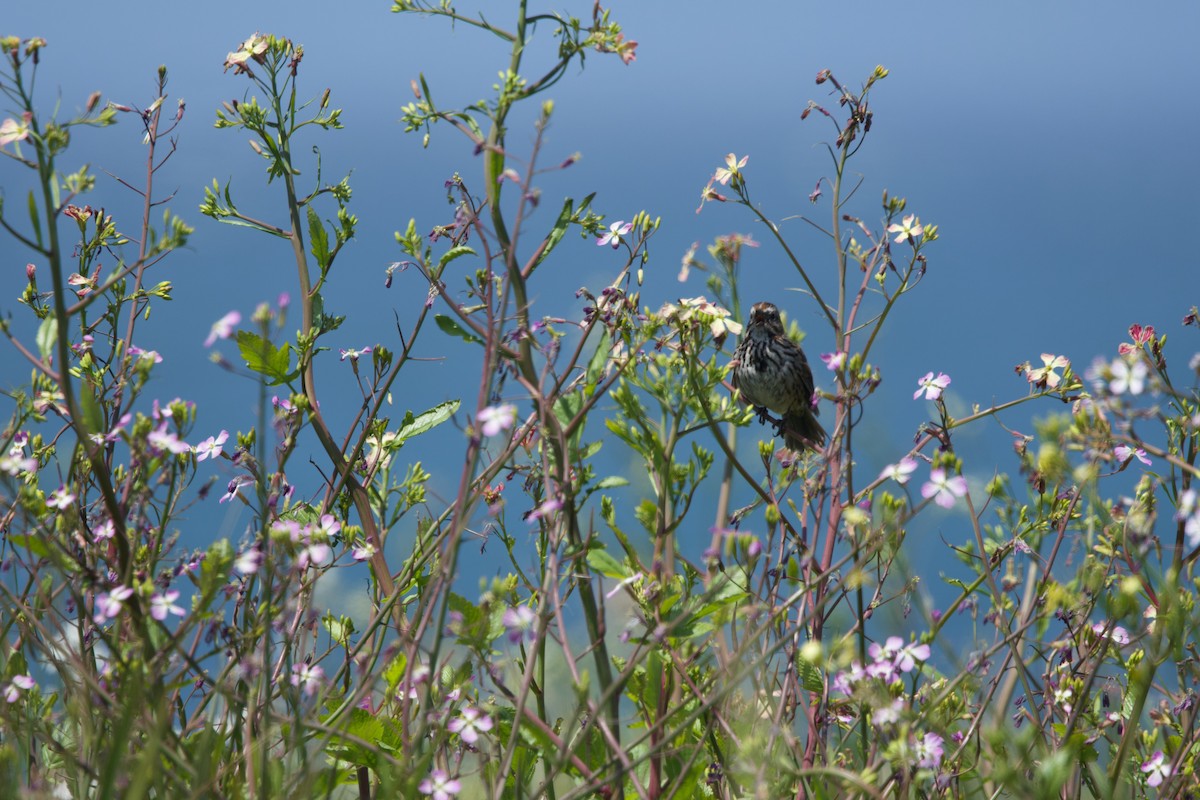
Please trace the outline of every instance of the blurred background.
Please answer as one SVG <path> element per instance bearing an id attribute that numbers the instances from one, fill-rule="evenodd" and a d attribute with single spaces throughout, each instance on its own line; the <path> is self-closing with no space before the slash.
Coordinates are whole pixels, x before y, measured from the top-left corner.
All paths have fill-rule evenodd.
<path id="1" fill-rule="evenodd" d="M 564 198 L 596 193 L 594 208 L 613 222 L 645 209 L 664 223 L 653 240 L 642 301 L 648 306 L 705 293 L 703 274 L 678 282 L 679 260 L 691 244 L 738 231 L 763 243 L 743 256 L 743 299 L 772 299 L 804 329 L 819 383 L 831 382 L 816 356 L 835 347 L 795 272 L 745 209 L 712 203 L 696 215 L 700 191 L 728 152 L 750 156 L 744 172 L 754 198 L 783 231 L 819 286 L 833 286 L 833 248 L 797 215 L 828 221 L 828 194 L 814 207 L 807 196 L 832 167 L 826 148 L 835 128 L 818 115 L 800 120 L 808 99 L 833 105 L 829 85 L 814 85 L 821 68 L 856 90 L 879 63 L 891 72 L 873 91 L 874 126 L 852 168 L 864 181 L 851 210 L 873 226 L 881 218 L 880 193 L 904 196 L 923 223 L 940 227 L 924 283 L 897 306 L 870 360 L 883 372 L 856 453 L 868 474 L 905 453 L 933 404 L 911 399 L 918 378 L 930 370 L 951 374 L 950 411 L 1007 400 L 1028 391 L 1013 366 L 1048 353 L 1066 355 L 1081 373 L 1097 354 L 1112 357 L 1131 323 L 1149 324 L 1178 340 L 1181 318 L 1200 299 L 1193 247 L 1200 111 L 1192 78 L 1200 5 L 1178 2 L 1139 7 L 1117 2 L 972 4 L 939 1 L 906 8 L 877 2 L 846 5 L 785 2 L 664 4 L 614 0 L 612 15 L 639 44 L 633 65 L 597 52 L 548 94 L 557 104 L 541 164 L 583 154 L 576 166 L 545 176 L 541 208 L 530 228 L 549 228 Z M 232 309 L 248 318 L 257 304 L 297 290 L 288 245 L 199 215 L 204 186 L 230 181 L 242 212 L 282 223 L 282 186 L 266 184 L 264 166 L 242 132 L 214 129 L 214 109 L 246 93 L 248 81 L 221 70 L 226 54 L 256 31 L 286 36 L 305 47 L 300 94 L 317 99 L 328 86 L 346 129 L 311 134 L 330 182 L 349 172 L 359 236 L 339 256 L 326 297 L 327 308 L 349 319 L 326 343 L 332 347 L 399 346 L 394 323 L 409 324 L 426 296 L 418 275 L 405 273 L 386 291 L 383 271 L 402 256 L 392 236 L 414 217 L 420 232 L 451 220 L 443 183 L 457 171 L 478 194 L 483 165 L 467 141 L 442 124 L 427 148 L 398 121 L 420 72 L 442 108 L 486 99 L 508 57 L 500 41 L 467 26 L 389 12 L 389 3 L 239 2 L 168 4 L 130 0 L 114 6 L 15 4 L 4 12 L 0 35 L 46 37 L 38 79 L 40 106 L 68 118 L 97 89 L 108 100 L 144 108 L 153 101 L 157 66 L 169 69 L 168 107 L 186 99 L 177 152 L 157 179 L 161 193 L 177 192 L 170 207 L 196 228 L 187 249 L 171 256 L 149 277 L 174 283 L 176 302 L 159 305 L 136 345 L 162 353 L 150 396 L 193 399 L 200 409 L 196 438 L 255 425 L 256 386 L 211 365 L 203 342 L 213 322 Z M 428 335 L 394 397 L 393 419 L 457 396 L 465 400 L 457 422 L 402 451 L 401 460 L 421 457 L 440 496 L 453 494 L 476 384 L 478 352 L 453 340 Z M 86 202 L 115 214 L 120 229 L 136 230 L 140 204 L 106 172 L 137 182 L 143 171 L 142 129 L 132 114 L 110 130 L 77 129 L 62 169 L 90 161 L 100 183 Z M 575 289 L 607 285 L 623 255 L 571 235 L 559 247 L 541 284 L 540 311 L 579 317 Z M 973 485 L 1015 468 L 1009 434 L 987 421 L 957 436 Z M 203 546 L 218 536 L 241 537 L 250 521 L 246 510 L 210 497 L 183 524 L 186 545 Z M 0 312 L 15 317 L 17 335 L 33 337 L 19 297 L 30 255 L 11 239 L 0 239 Z M 335 429 L 344 429 L 359 403 L 350 369 L 333 354 L 317 367 Z M 0 183 L 11 215 L 22 208 L 31 176 L 9 159 L 0 159 Z M 962 540 L 961 516 L 929 514 L 909 536 Z M 1030 433 L 1032 417 L 1064 409 L 1046 399 L 1000 416 L 1006 426 Z M 25 382 L 28 367 L 7 347 L 0 349 L 4 388 Z M 508 140 L 521 157 L 534 136 L 529 116 L 513 119 Z M 514 3 L 483 3 L 490 20 L 508 27 Z M 591 3 L 565 2 L 544 8 L 590 18 Z M 615 447 L 605 453 L 612 470 L 639 474 Z M 1182 370 L 1196 346 L 1185 339 L 1173 362 Z M 410 532 L 396 531 L 391 544 L 402 554 Z M 533 46 L 555 46 L 548 27 Z M 234 362 L 237 349 L 226 341 L 217 347 Z M 761 431 L 755 427 L 741 437 L 748 449 Z M 697 556 L 710 533 L 696 530 Z"/>

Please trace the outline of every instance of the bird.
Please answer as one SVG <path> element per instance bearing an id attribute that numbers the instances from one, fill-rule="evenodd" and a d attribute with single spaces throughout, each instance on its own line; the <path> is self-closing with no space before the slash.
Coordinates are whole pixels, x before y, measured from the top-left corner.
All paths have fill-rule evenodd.
<path id="1" fill-rule="evenodd" d="M 731 379 L 733 386 L 744 402 L 754 406 L 758 411 L 760 422 L 766 422 L 767 409 L 781 415 L 780 423 L 786 447 L 799 453 L 807 449 L 817 449 L 824 445 L 827 435 L 815 416 L 820 412 L 814 404 L 814 381 L 812 372 L 802 348 L 787 337 L 778 308 L 766 301 L 753 304 L 743 337 L 734 354 Z"/>

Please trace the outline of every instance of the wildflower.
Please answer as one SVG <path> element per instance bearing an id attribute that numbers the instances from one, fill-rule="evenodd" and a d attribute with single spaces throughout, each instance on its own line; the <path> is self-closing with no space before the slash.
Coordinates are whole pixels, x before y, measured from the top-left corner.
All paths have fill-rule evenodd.
<path id="1" fill-rule="evenodd" d="M 353 559 L 358 562 L 369 560 L 376 552 L 374 546 L 368 542 L 363 543 L 354 547 L 351 554 Z"/>
<path id="2" fill-rule="evenodd" d="M 345 361 L 348 357 L 352 362 L 356 362 L 361 357 L 369 354 L 373 351 L 371 347 L 367 347 L 361 350 L 351 349 L 340 349 L 340 360 Z"/>
<path id="3" fill-rule="evenodd" d="M 847 353 L 840 351 L 833 353 L 820 354 L 820 358 L 826 365 L 829 370 L 837 372 L 844 369 Z"/>
<path id="4" fill-rule="evenodd" d="M 164 594 L 156 593 L 151 597 L 150 604 L 150 613 L 153 618 L 159 621 L 165 620 L 170 613 L 179 616 L 183 616 L 185 612 L 183 608 L 173 603 L 179 596 L 179 591 L 171 590 Z"/>
<path id="5" fill-rule="evenodd" d="M 622 62 L 626 65 L 633 63 L 636 59 L 636 49 L 639 43 L 635 40 L 624 40 L 623 34 L 617 34 L 615 39 L 616 51 Z"/>
<path id="6" fill-rule="evenodd" d="M 1129 333 L 1133 343 L 1122 343 L 1118 348 L 1118 352 L 1122 355 L 1126 355 L 1132 353 L 1143 345 L 1154 340 L 1155 330 L 1153 326 L 1145 326 L 1135 323 L 1129 329 Z"/>
<path id="7" fill-rule="evenodd" d="M 967 492 L 968 487 L 965 478 L 960 475 L 949 477 L 944 469 L 931 469 L 930 480 L 923 485 L 921 491 L 922 497 L 927 499 L 933 498 L 935 503 L 944 508 L 951 508 L 954 504 L 956 498 L 964 496 Z"/>
<path id="8" fill-rule="evenodd" d="M 158 428 L 147 435 L 147 441 L 152 448 L 160 452 L 170 452 L 174 454 L 188 453 L 192 451 L 191 446 L 179 439 L 174 433 L 167 430 L 167 423 L 165 420 Z"/>
<path id="9" fill-rule="evenodd" d="M 748 163 L 748 156 L 743 156 L 739 161 L 735 154 L 731 153 L 726 156 L 725 162 L 726 166 L 722 168 L 718 168 L 714 174 L 713 180 L 722 185 L 728 185 L 730 180 L 734 178 L 741 179 L 740 170 Z"/>
<path id="10" fill-rule="evenodd" d="M 136 346 L 130 345 L 128 349 L 128 354 L 143 360 L 147 360 L 155 364 L 163 363 L 162 355 L 153 350 L 145 350 Z"/>
<path id="11" fill-rule="evenodd" d="M 524 638 L 532 639 L 535 634 L 536 613 L 528 605 L 507 608 L 502 616 L 502 620 L 508 640 L 512 643 L 520 642 Z"/>
<path id="12" fill-rule="evenodd" d="M 133 589 L 119 584 L 109 592 L 101 593 L 95 600 L 94 620 L 96 624 L 103 624 L 106 620 L 114 618 L 121 613 L 124 601 L 133 595 Z"/>
<path id="13" fill-rule="evenodd" d="M 1062 356 L 1055 356 L 1051 354 L 1043 353 L 1041 357 L 1044 366 L 1029 370 L 1027 377 L 1028 382 L 1044 386 L 1050 389 L 1056 388 L 1061 383 L 1061 377 L 1053 370 L 1069 368 L 1070 364 L 1069 360 Z"/>
<path id="14" fill-rule="evenodd" d="M 228 432 L 224 429 L 215 437 L 211 436 L 193 448 L 198 461 L 202 461 L 208 458 L 217 459 L 222 455 L 223 449 L 223 445 L 228 439 Z"/>
<path id="15" fill-rule="evenodd" d="M 61 510 L 67 508 L 74 503 L 76 496 L 67 490 L 64 486 L 59 486 L 46 501 L 47 507 Z"/>
<path id="16" fill-rule="evenodd" d="M 470 706 L 466 706 L 461 711 L 459 716 L 453 719 L 447 724 L 447 728 L 450 732 L 459 734 L 463 740 L 469 744 L 474 744 L 478 739 L 480 734 L 491 730 L 494 724 L 492 719 L 477 708 Z"/>
<path id="17" fill-rule="evenodd" d="M 236 326 L 241 322 L 241 314 L 235 310 L 228 313 L 212 324 L 209 334 L 204 342 L 204 347 L 210 347 L 218 340 L 222 340 L 230 338 L 236 330 Z"/>
<path id="18" fill-rule="evenodd" d="M 894 243 L 902 243 L 906 241 L 912 241 L 922 236 L 924 229 L 919 220 L 915 215 L 910 214 L 903 218 L 902 223 L 890 225 L 887 229 L 888 233 L 895 233 Z"/>
<path id="19" fill-rule="evenodd" d="M 300 687 L 305 696 L 311 696 L 317 692 L 324 677 L 324 670 L 318 665 L 312 665 L 307 663 L 293 664 L 290 680 L 292 686 Z"/>
<path id="20" fill-rule="evenodd" d="M 257 547 L 251 547 L 241 553 L 235 561 L 234 566 L 237 571 L 244 575 L 256 573 L 263 563 L 264 557 L 262 550 Z"/>
<path id="21" fill-rule="evenodd" d="M 1135 457 L 1145 465 L 1150 466 L 1152 462 L 1143 448 L 1133 448 L 1123 445 L 1117 445 L 1114 449 L 1114 454 L 1118 461 L 1124 463 Z"/>
<path id="22" fill-rule="evenodd" d="M 1188 540 L 1188 545 L 1193 548 L 1200 545 L 1200 496 L 1195 488 L 1191 488 L 1180 495 L 1175 519 L 1178 522 L 1184 522 L 1184 530 Z"/>
<path id="23" fill-rule="evenodd" d="M 219 501 L 219 503 L 227 502 L 238 496 L 241 487 L 255 483 L 255 479 L 247 475 L 239 475 L 234 478 L 228 483 L 226 492 Z"/>
<path id="24" fill-rule="evenodd" d="M 486 436 L 494 436 L 514 425 L 516 414 L 516 406 L 511 404 L 506 404 L 497 406 L 488 406 L 478 412 L 476 420 L 481 426 L 481 432 Z"/>
<path id="25" fill-rule="evenodd" d="M 1109 390 L 1115 395 L 1120 395 L 1127 392 L 1132 395 L 1139 395 L 1144 391 L 1148 371 L 1144 362 L 1136 360 L 1131 363 L 1122 357 L 1112 363 L 1110 369 L 1112 377 L 1108 385 Z"/>
<path id="26" fill-rule="evenodd" d="M 19 122 L 12 118 L 7 118 L 0 125 L 0 147 L 3 147 L 14 142 L 24 140 L 28 138 L 30 134 L 30 127 L 26 121 Z"/>
<path id="27" fill-rule="evenodd" d="M 419 784 L 418 789 L 422 794 L 431 796 L 433 800 L 449 800 L 460 792 L 462 787 L 459 780 L 450 778 L 449 774 L 440 769 L 433 769 L 425 779 Z"/>
<path id="28" fill-rule="evenodd" d="M 610 225 L 608 232 L 597 238 L 597 246 L 603 246 L 610 243 L 613 249 L 617 249 L 622 241 L 621 237 L 629 234 L 633 228 L 632 224 L 619 220 Z"/>
<path id="29" fill-rule="evenodd" d="M 940 735 L 930 732 L 915 743 L 914 752 L 918 767 L 936 769 L 940 764 L 944 751 L 943 747 L 944 739 Z"/>
<path id="30" fill-rule="evenodd" d="M 1171 767 L 1162 751 L 1160 750 L 1154 752 L 1148 760 L 1141 765 L 1141 771 L 1147 774 L 1147 784 L 1152 787 L 1157 787 L 1167 778 L 1171 775 Z"/>
<path id="31" fill-rule="evenodd" d="M 93 528 L 92 533 L 93 539 L 98 542 L 112 539 L 116 535 L 115 524 L 111 519 L 104 519 L 101 523 Z"/>
<path id="32" fill-rule="evenodd" d="M 1115 643 L 1122 646 L 1127 644 L 1131 641 L 1127 630 L 1121 626 L 1113 626 L 1107 637 Z M 1092 625 L 1092 632 L 1098 636 L 1104 635 L 1105 631 L 1108 627 L 1107 623 L 1102 622 L 1098 622 Z"/>
<path id="33" fill-rule="evenodd" d="M 246 60 L 257 59 L 267 50 L 269 43 L 267 37 L 257 32 L 240 44 L 237 50 L 228 54 L 224 64 L 225 71 L 234 66 L 237 72 L 248 71 L 245 65 Z"/>
<path id="34" fill-rule="evenodd" d="M 872 721 L 874 725 L 879 726 L 887 724 L 893 724 L 899 721 L 901 713 L 904 709 L 904 703 L 902 699 L 896 698 L 890 705 L 879 708 L 874 711 L 872 715 Z"/>
<path id="35" fill-rule="evenodd" d="M 879 478 L 882 480 L 891 479 L 902 485 L 909 481 L 912 473 L 916 470 L 918 463 L 916 460 L 910 457 L 904 457 L 900 462 L 886 466 L 880 474 Z"/>
<path id="36" fill-rule="evenodd" d="M 21 691 L 28 691 L 37 685 L 33 678 L 28 674 L 14 675 L 10 682 L 3 687 L 3 692 L 6 702 L 10 704 L 15 703 L 19 698 Z"/>
<path id="37" fill-rule="evenodd" d="M 913 394 L 913 399 L 918 399 L 923 392 L 926 400 L 936 400 L 940 398 L 945 390 L 950 384 L 951 380 L 950 376 L 940 372 L 935 379 L 933 372 L 929 372 L 919 380 L 919 389 Z"/>
<path id="38" fill-rule="evenodd" d="M 562 507 L 562 502 L 557 499 L 548 499 L 536 508 L 527 513 L 524 517 L 525 520 L 531 523 L 543 518 L 556 511 Z"/>

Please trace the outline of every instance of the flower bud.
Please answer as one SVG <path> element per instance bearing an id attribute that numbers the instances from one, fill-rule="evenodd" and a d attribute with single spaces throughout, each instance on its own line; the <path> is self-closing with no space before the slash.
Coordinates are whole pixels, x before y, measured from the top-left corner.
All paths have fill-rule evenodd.
<path id="1" fill-rule="evenodd" d="M 89 96 L 86 106 L 86 113 L 91 113 L 96 107 L 101 96 L 101 91 L 94 91 Z"/>

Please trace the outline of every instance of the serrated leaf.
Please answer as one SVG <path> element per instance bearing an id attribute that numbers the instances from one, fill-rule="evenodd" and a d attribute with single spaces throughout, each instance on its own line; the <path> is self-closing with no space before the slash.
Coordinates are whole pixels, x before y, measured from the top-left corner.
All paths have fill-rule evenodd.
<path id="1" fill-rule="evenodd" d="M 461 404 L 459 400 L 452 400 L 440 404 L 414 417 L 410 411 L 406 416 L 396 436 L 397 440 L 402 443 L 408 439 L 426 432 L 450 419 L 457 411 Z"/>
<path id="2" fill-rule="evenodd" d="M 796 658 L 796 664 L 797 672 L 802 686 L 805 690 L 815 693 L 823 692 L 824 688 L 824 684 L 820 669 L 810 662 L 801 658 Z"/>
<path id="3" fill-rule="evenodd" d="M 443 332 L 456 337 L 473 344 L 484 344 L 483 340 L 474 334 L 466 330 L 455 320 L 445 315 L 435 315 L 435 321 L 438 326 Z"/>
<path id="4" fill-rule="evenodd" d="M 629 569 L 617 560 L 604 549 L 590 549 L 587 554 L 587 563 L 592 570 L 610 578 L 618 580 L 624 580 L 630 576 Z"/>
<path id="5" fill-rule="evenodd" d="M 328 244 L 328 235 L 321 220 L 310 205 L 307 209 L 307 217 L 311 250 L 322 271 L 327 270 L 330 262 L 330 254 Z"/>
<path id="6" fill-rule="evenodd" d="M 438 269 L 439 273 L 452 261 L 464 255 L 475 255 L 475 251 L 469 247 L 464 245 L 453 247 L 439 258 Z"/>
<path id="7" fill-rule="evenodd" d="M 270 379 L 268 385 L 276 385 L 291 379 L 290 360 L 290 352 L 287 347 L 279 348 L 269 341 L 249 330 L 238 330 L 237 337 L 239 350 L 248 368 Z"/>

